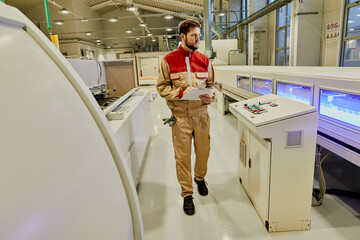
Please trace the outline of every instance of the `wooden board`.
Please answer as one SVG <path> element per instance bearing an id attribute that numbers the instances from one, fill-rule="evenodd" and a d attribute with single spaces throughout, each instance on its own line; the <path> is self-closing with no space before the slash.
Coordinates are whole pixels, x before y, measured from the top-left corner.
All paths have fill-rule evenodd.
<path id="1" fill-rule="evenodd" d="M 104 62 L 105 68 L 107 87 L 109 91 L 109 97 L 119 97 L 124 95 L 131 90 L 136 87 L 135 82 L 134 67 L 133 62 L 125 61 L 127 62 L 117 61 L 113 61 L 109 62 Z M 115 87 L 117 89 L 113 91 Z"/>

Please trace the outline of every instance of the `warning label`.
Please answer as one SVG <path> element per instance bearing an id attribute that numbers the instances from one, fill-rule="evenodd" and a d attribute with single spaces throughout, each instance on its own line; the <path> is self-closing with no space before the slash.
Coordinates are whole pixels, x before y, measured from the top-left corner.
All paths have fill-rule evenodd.
<path id="1" fill-rule="evenodd" d="M 340 29 L 340 25 L 338 20 L 337 22 L 333 22 L 326 25 L 326 41 L 337 41 L 339 39 Z"/>

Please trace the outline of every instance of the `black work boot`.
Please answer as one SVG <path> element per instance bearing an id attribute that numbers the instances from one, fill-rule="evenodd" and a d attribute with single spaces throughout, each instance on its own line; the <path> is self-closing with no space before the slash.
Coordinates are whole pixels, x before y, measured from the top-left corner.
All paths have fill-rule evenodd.
<path id="1" fill-rule="evenodd" d="M 192 195 L 191 195 L 184 197 L 184 202 L 183 207 L 185 214 L 190 215 L 194 215 L 195 211 L 195 207 L 193 202 L 193 198 Z"/>
<path id="2" fill-rule="evenodd" d="M 197 178 L 194 178 L 195 183 L 198 185 L 198 191 L 200 195 L 204 196 L 208 195 L 208 189 L 206 185 L 205 180 L 199 181 L 195 179 Z"/>

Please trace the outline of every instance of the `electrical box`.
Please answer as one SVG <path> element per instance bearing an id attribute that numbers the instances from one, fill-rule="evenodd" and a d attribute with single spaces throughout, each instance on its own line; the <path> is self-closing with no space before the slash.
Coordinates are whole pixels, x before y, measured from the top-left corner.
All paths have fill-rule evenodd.
<path id="1" fill-rule="evenodd" d="M 238 119 L 238 141 L 237 145 L 238 159 L 238 172 L 240 181 L 264 224 L 269 232 L 303 230 L 310 230 L 310 213 L 311 209 L 317 126 L 317 109 L 306 104 L 272 94 L 270 94 L 230 104 L 230 110 Z"/>

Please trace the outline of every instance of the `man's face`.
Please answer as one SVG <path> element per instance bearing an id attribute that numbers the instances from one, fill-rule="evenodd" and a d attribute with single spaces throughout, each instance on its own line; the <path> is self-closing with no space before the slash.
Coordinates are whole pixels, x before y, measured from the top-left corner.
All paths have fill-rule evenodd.
<path id="1" fill-rule="evenodd" d="M 200 32 L 200 28 L 196 27 L 191 27 L 186 35 L 184 35 L 184 39 L 186 46 L 192 50 L 197 50 L 199 47 L 200 37 L 201 33 Z"/>

